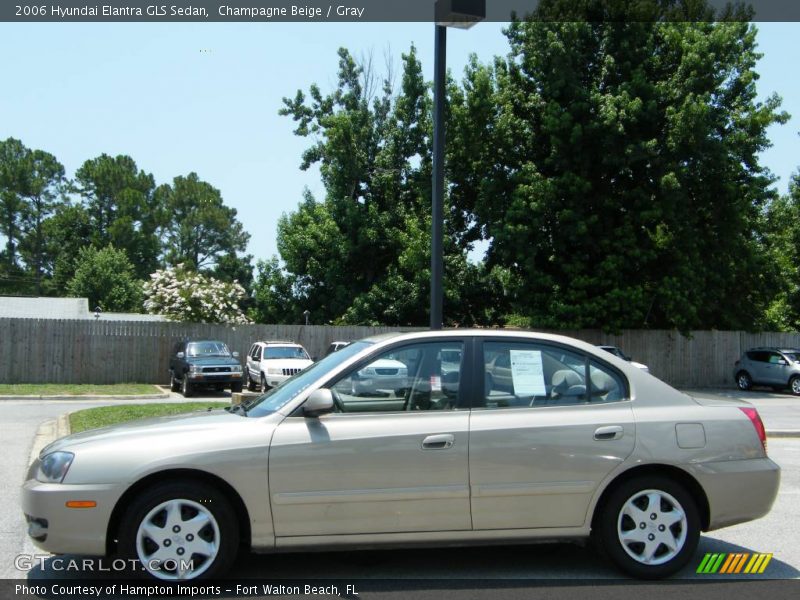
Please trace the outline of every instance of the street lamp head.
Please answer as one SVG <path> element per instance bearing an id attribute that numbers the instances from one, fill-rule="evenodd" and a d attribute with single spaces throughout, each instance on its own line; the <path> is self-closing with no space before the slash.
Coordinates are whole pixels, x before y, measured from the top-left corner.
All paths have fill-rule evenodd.
<path id="1" fill-rule="evenodd" d="M 438 25 L 443 26 L 467 29 L 486 18 L 486 0 L 436 0 L 435 5 L 435 20 Z"/>

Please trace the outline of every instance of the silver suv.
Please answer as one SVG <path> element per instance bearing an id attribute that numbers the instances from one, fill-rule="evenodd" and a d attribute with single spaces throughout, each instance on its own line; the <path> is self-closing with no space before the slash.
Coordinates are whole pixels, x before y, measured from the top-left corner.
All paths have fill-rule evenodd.
<path id="1" fill-rule="evenodd" d="M 792 348 L 758 347 L 746 351 L 734 366 L 734 378 L 739 389 L 745 391 L 751 389 L 753 385 L 761 385 L 771 387 L 777 391 L 788 388 L 793 395 L 800 395 L 800 350 Z"/>

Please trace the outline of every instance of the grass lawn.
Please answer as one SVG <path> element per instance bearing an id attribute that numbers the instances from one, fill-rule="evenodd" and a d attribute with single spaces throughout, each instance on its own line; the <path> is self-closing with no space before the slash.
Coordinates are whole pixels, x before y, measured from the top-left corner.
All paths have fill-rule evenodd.
<path id="1" fill-rule="evenodd" d="M 129 384 L 95 385 L 91 384 L 0 384 L 0 395 L 33 395 L 37 396 L 56 395 L 144 395 L 159 394 L 163 391 L 151 384 L 143 384 L 131 383 Z"/>
<path id="2" fill-rule="evenodd" d="M 172 415 L 198 410 L 203 410 L 210 407 L 219 408 L 230 406 L 230 402 L 191 402 L 187 403 L 162 403 L 101 407 L 78 411 L 69 415 L 71 429 L 73 433 L 114 424 L 143 418 Z"/>

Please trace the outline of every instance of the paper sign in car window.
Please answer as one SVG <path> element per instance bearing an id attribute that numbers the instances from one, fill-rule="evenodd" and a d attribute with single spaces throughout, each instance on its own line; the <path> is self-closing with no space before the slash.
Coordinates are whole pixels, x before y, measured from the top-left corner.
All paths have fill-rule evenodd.
<path id="1" fill-rule="evenodd" d="M 510 355 L 511 367 L 514 390 L 515 395 L 546 395 L 546 390 L 543 370 L 542 355 L 541 351 L 518 350 L 510 349 Z"/>

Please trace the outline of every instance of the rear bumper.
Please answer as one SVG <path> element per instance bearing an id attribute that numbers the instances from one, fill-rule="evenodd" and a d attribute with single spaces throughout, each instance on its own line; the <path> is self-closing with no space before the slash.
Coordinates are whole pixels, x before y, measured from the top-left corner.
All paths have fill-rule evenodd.
<path id="1" fill-rule="evenodd" d="M 780 467 L 768 458 L 714 462 L 692 465 L 689 469 L 706 492 L 710 510 L 709 531 L 720 528 L 760 518 L 769 512 L 776 498 L 780 482 Z"/>

